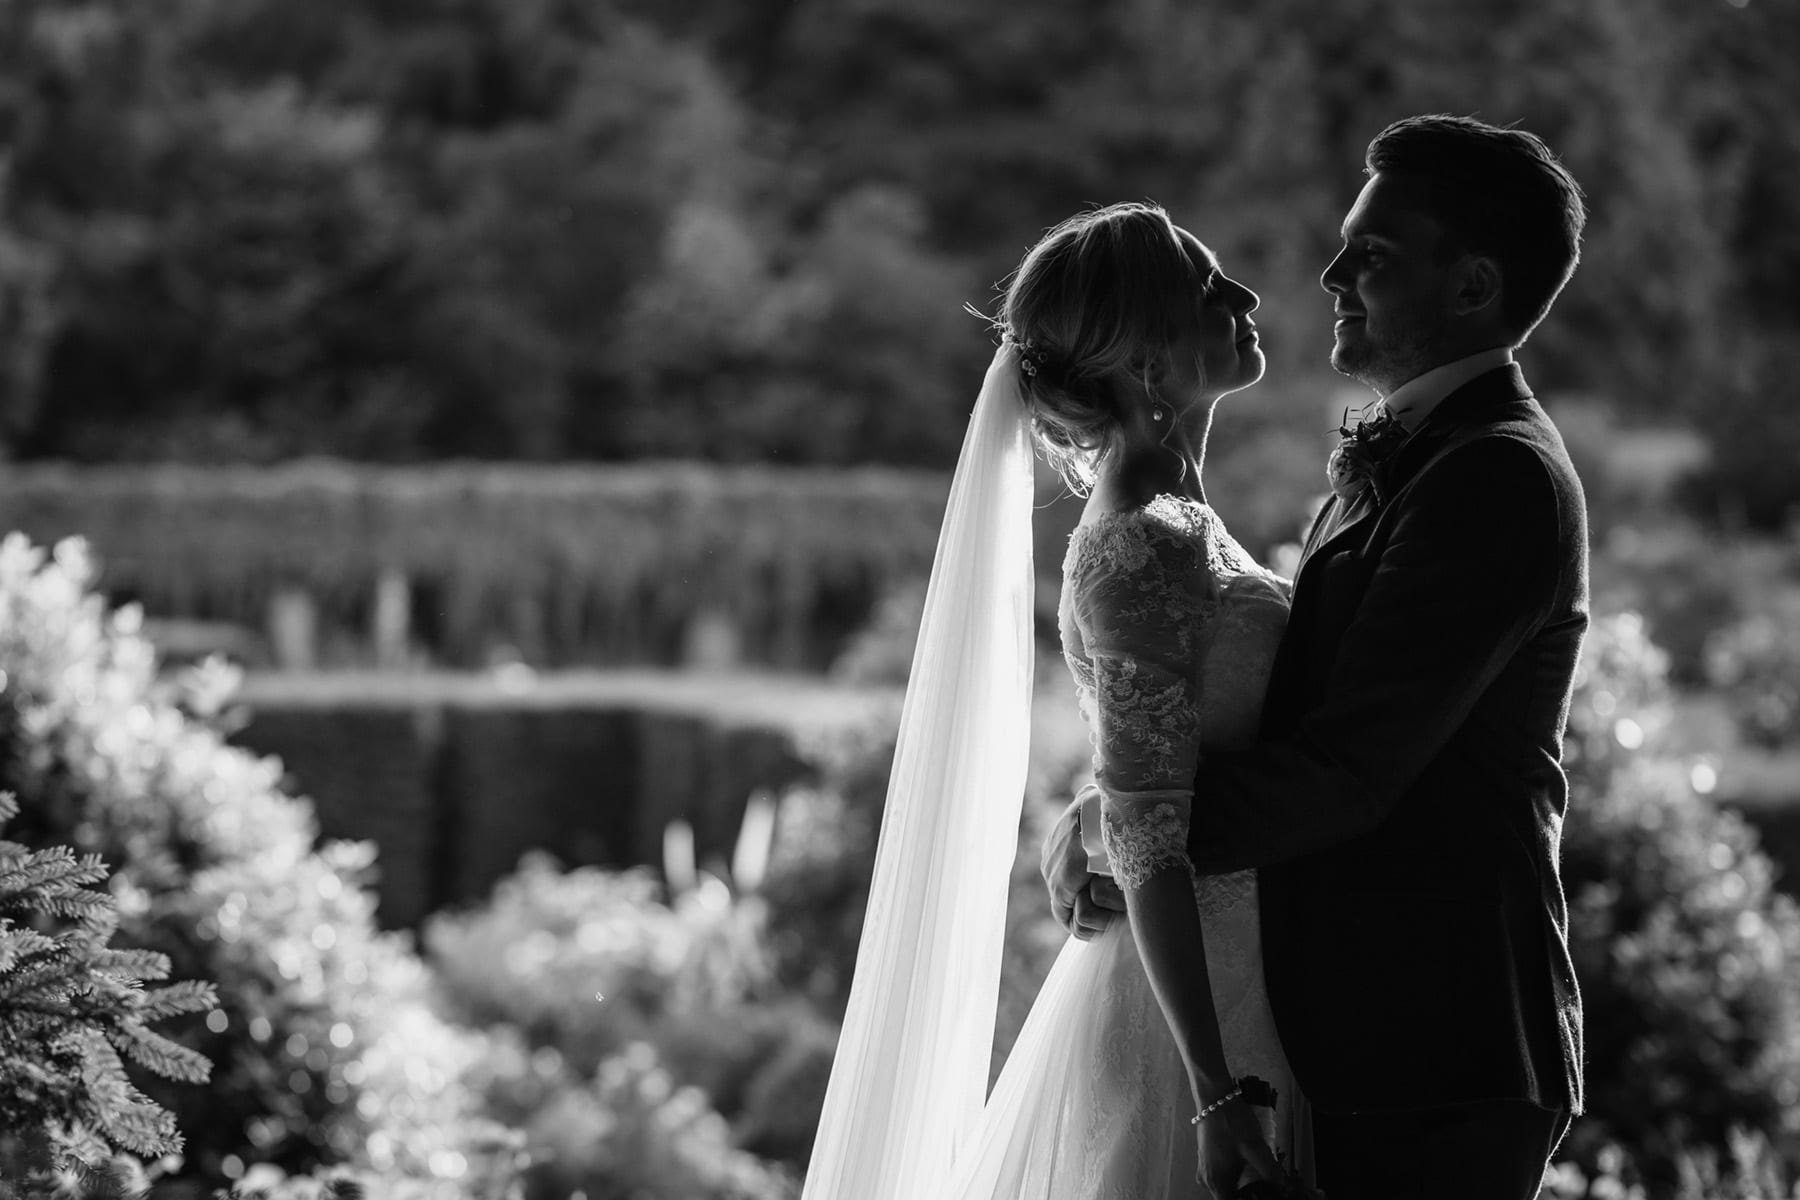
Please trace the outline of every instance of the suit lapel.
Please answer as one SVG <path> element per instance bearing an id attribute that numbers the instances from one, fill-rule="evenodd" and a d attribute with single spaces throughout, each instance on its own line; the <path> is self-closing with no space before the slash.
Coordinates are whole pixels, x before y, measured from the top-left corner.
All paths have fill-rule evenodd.
<path id="1" fill-rule="evenodd" d="M 1495 419 L 1507 405 L 1530 401 L 1532 396 L 1516 363 L 1485 373 L 1445 397 L 1381 468 L 1387 496 L 1393 497 L 1461 428 Z M 1321 512 L 1305 545 L 1296 574 L 1296 587 L 1308 563 L 1331 546 L 1345 540 L 1381 513 L 1366 491 L 1351 505 L 1334 495 Z"/>
<path id="2" fill-rule="evenodd" d="M 1334 493 L 1321 506 L 1303 543 L 1296 570 L 1296 578 L 1306 562 L 1322 542 L 1328 539 L 1339 523 L 1344 501 Z"/>
<path id="3" fill-rule="evenodd" d="M 1352 503 L 1334 495 L 1321 513 L 1321 517 L 1303 551 L 1296 577 L 1319 552 L 1362 524 L 1377 511 L 1365 494 Z"/>
<path id="4" fill-rule="evenodd" d="M 1500 416 L 1506 405 L 1531 401 L 1532 396 L 1516 363 L 1480 375 L 1444 398 L 1382 468 L 1387 494 L 1392 497 L 1459 431 L 1471 425 L 1491 422 Z"/>

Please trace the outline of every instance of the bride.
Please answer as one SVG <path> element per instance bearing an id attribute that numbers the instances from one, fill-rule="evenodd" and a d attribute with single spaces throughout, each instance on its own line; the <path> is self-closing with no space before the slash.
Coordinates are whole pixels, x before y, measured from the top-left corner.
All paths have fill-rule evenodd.
<path id="1" fill-rule="evenodd" d="M 908 689 L 855 977 L 805 1187 L 804 1200 L 1223 1200 L 1248 1181 L 1293 1186 L 1310 1176 L 1307 1119 L 1274 1030 L 1261 975 L 1254 872 L 1198 879 L 1184 851 L 1197 755 L 1251 741 L 1286 612 L 1288 588 L 1236 545 L 1208 503 L 1201 469 L 1214 402 L 1259 380 L 1265 365 L 1252 321 L 1257 295 L 1223 274 L 1213 253 L 1154 205 L 1120 204 L 1075 216 L 1045 235 L 1014 273 L 997 323 L 1003 335 L 971 418 L 947 508 Z M 1006 901 L 1028 750 L 1030 686 L 1032 441 L 1088 501 L 1067 550 L 1059 618 L 1064 651 L 1094 744 L 1096 785 L 1081 824 L 1096 869 L 1115 876 L 1130 918 L 1062 949 L 985 1104 Z"/>

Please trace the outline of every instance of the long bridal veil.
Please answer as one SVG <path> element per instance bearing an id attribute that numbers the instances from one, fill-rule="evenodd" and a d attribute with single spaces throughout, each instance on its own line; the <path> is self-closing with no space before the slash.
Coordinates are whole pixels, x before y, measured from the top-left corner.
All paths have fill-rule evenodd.
<path id="1" fill-rule="evenodd" d="M 902 714 L 868 904 L 848 1003 L 802 1200 L 917 1200 L 944 1194 L 955 1159 L 977 1126 L 984 1101 L 996 1011 L 1009 873 L 1015 853 L 1028 758 L 1033 657 L 1032 456 L 1015 346 L 1003 343 L 989 367 L 963 442 L 941 530 Z"/>

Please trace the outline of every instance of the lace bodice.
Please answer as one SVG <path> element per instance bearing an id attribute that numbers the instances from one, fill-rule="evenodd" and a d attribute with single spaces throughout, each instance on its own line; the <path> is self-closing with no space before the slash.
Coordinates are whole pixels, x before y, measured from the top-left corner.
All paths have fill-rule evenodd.
<path id="1" fill-rule="evenodd" d="M 1108 514 L 1075 530 L 1067 550 L 1059 618 L 1064 649 L 1095 750 L 1095 774 L 1102 793 L 1105 851 L 1120 882 L 1132 886 L 1169 867 L 1189 867 L 1185 849 L 1192 799 L 1192 781 L 1200 752 L 1242 745 L 1255 737 L 1270 668 L 1286 617 L 1288 583 L 1262 568 L 1232 539 L 1209 506 L 1166 494 L 1139 508 Z"/>

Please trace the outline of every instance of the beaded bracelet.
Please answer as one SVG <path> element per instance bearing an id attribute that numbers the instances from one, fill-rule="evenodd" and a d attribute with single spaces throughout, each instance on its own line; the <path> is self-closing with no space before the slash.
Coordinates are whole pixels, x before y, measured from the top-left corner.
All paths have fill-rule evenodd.
<path id="1" fill-rule="evenodd" d="M 1243 1088 L 1241 1083 L 1236 1085 L 1223 1096 L 1200 1109 L 1197 1115 L 1191 1118 L 1190 1124 L 1197 1126 L 1208 1116 L 1233 1100 L 1239 1098 L 1243 1095 Z"/>

